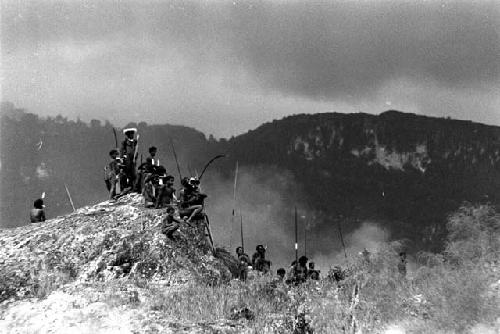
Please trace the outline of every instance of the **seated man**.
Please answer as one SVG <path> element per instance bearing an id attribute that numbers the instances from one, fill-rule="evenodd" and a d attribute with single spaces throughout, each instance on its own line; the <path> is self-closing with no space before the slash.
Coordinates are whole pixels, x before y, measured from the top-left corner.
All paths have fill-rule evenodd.
<path id="1" fill-rule="evenodd" d="M 183 223 L 179 219 L 174 216 L 175 210 L 173 207 L 168 207 L 166 211 L 167 213 L 161 224 L 161 233 L 165 234 L 167 237 L 171 239 L 173 237 L 173 233 L 179 229 L 180 223 Z"/>
<path id="2" fill-rule="evenodd" d="M 159 179 L 157 175 L 151 173 L 145 181 L 144 191 L 143 192 L 145 203 L 145 207 L 148 208 L 152 208 L 155 206 L 156 200 L 156 194 L 157 190 L 156 189 L 158 185 L 158 181 Z"/>
<path id="3" fill-rule="evenodd" d="M 170 205 L 176 204 L 177 199 L 175 195 L 175 190 L 173 186 L 174 184 L 174 177 L 171 175 L 167 175 L 169 176 L 164 177 L 164 184 L 159 184 L 158 194 L 156 200 L 155 208 L 162 208 L 166 207 Z"/>
<path id="4" fill-rule="evenodd" d="M 38 199 L 34 201 L 34 207 L 30 212 L 30 222 L 33 223 L 43 222 L 46 220 L 45 216 L 44 207 L 45 207 L 44 203 L 42 199 Z"/>
<path id="5" fill-rule="evenodd" d="M 181 210 L 181 216 L 190 216 L 187 218 L 187 222 L 191 222 L 195 216 L 203 210 L 204 200 L 207 196 L 207 195 L 200 193 L 199 186 L 199 180 L 195 178 L 189 178 L 191 179 L 184 178 L 181 182 L 183 188 L 180 192 L 180 197 L 179 195 Z"/>
<path id="6" fill-rule="evenodd" d="M 314 280 L 319 280 L 320 275 L 320 271 L 319 270 L 315 270 L 315 264 L 314 262 L 310 262 L 309 264 L 308 277 L 309 279 Z"/>

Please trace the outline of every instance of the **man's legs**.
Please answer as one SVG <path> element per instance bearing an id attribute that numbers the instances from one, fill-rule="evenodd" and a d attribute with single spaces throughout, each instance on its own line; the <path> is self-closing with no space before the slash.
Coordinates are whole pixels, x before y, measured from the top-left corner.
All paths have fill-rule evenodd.
<path id="1" fill-rule="evenodd" d="M 202 211 L 203 207 L 202 205 L 192 205 L 194 206 L 190 206 L 187 210 L 192 210 L 191 214 L 187 220 L 188 224 L 192 220 L 194 216 Z"/>
<path id="2" fill-rule="evenodd" d="M 174 232 L 178 230 L 179 226 L 179 224 L 175 222 L 169 225 L 164 228 L 163 232 L 168 238 L 172 238 Z"/>

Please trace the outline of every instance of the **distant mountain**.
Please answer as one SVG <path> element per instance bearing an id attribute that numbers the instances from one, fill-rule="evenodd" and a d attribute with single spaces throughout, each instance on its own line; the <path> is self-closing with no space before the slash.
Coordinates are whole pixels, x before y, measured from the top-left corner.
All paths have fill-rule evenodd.
<path id="1" fill-rule="evenodd" d="M 412 241 L 415 247 L 439 247 L 445 231 L 444 222 L 447 214 L 456 209 L 464 201 L 478 202 L 483 201 L 496 203 L 500 202 L 500 128 L 471 122 L 414 115 L 391 110 L 378 115 L 330 113 L 292 116 L 265 124 L 256 129 L 229 141 L 228 150 L 233 158 L 246 165 L 260 164 L 275 165 L 292 171 L 306 194 L 308 205 L 324 213 L 330 225 L 339 217 L 349 217 L 351 223 L 361 220 L 372 219 L 385 222 L 394 238 L 406 238 Z M 326 222 L 322 228 L 332 228 Z"/>
<path id="2" fill-rule="evenodd" d="M 241 167 L 250 170 L 257 168 L 290 173 L 297 184 L 297 192 L 280 194 L 289 205 L 291 213 L 295 204 L 314 211 L 319 219 L 310 235 L 320 236 L 336 227 L 335 221 L 340 220 L 347 234 L 366 220 L 377 221 L 390 231 L 393 238 L 409 239 L 409 247 L 439 248 L 445 231 L 445 217 L 464 201 L 499 203 L 500 196 L 500 128 L 471 122 L 414 115 L 391 110 L 378 115 L 325 113 L 296 115 L 264 124 L 256 129 L 230 139 L 214 140 L 191 128 L 169 125 L 129 124 L 139 127 L 141 151 L 144 155 L 151 144 L 160 148 L 159 158 L 173 174 L 178 176 L 169 145 L 172 138 L 185 174 L 200 172 L 205 162 L 215 154 L 226 153 L 227 157 L 213 165 L 212 170 L 228 180 L 232 179 L 236 160 Z M 1 220 L 3 226 L 15 226 L 25 223 L 32 202 L 43 190 L 51 200 L 50 215 L 58 215 L 70 211 L 63 184 L 68 185 L 77 206 L 98 202 L 106 197 L 101 170 L 107 161 L 107 153 L 114 145 L 112 124 L 93 121 L 89 124 L 67 120 L 62 117 L 43 119 L 3 103 L 1 123 Z M 312 240 L 320 248 L 327 248 L 330 241 L 319 237 Z M 275 182 L 281 182 L 278 175 Z"/>

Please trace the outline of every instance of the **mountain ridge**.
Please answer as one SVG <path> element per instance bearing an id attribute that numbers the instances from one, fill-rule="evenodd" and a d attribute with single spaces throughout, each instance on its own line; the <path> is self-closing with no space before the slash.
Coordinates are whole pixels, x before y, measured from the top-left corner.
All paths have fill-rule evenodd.
<path id="1" fill-rule="evenodd" d="M 159 159 L 177 178 L 177 168 L 171 152 L 171 139 L 175 147 L 183 175 L 195 175 L 214 154 L 226 153 L 226 159 L 221 159 L 211 166 L 206 178 L 207 185 L 214 186 L 219 182 L 226 192 L 231 192 L 236 161 L 254 175 L 254 180 L 267 179 L 256 171 L 261 168 L 272 172 L 278 185 L 283 173 L 292 175 L 284 181 L 298 184 L 292 194 L 287 190 L 275 195 L 284 198 L 290 212 L 297 201 L 318 220 L 310 235 L 335 235 L 335 221 L 342 220 L 347 233 L 356 230 L 365 220 L 375 220 L 388 228 L 394 238 L 411 239 L 411 248 L 439 248 L 445 232 L 445 221 L 447 214 L 457 209 L 464 201 L 500 203 L 500 127 L 465 121 L 410 114 L 389 110 L 379 115 L 330 113 L 293 115 L 267 123 L 236 137 L 217 140 L 191 128 L 166 125 L 127 124 L 138 128 L 141 135 L 140 152 L 145 155 L 150 144 L 159 147 Z M 68 121 L 62 117 L 42 119 L 33 114 L 13 119 L 2 115 L 1 171 L 2 189 L 15 189 L 11 192 L 2 192 L 2 223 L 19 220 L 29 208 L 27 197 L 46 191 L 49 198 L 48 212 L 57 215 L 70 211 L 62 184 L 67 184 L 77 205 L 95 203 L 105 198 L 106 194 L 100 170 L 105 163 L 108 150 L 114 146 L 111 125 L 93 121 L 89 124 Z M 328 249 L 328 242 L 318 238 L 313 239 L 320 249 Z M 43 136 L 42 150 L 37 151 L 36 146 Z"/>

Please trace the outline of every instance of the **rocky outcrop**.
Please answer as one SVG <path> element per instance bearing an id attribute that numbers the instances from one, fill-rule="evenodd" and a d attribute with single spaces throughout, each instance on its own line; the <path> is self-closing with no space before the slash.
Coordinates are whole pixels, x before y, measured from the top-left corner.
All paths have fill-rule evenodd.
<path id="1" fill-rule="evenodd" d="M 68 215 L 55 218 L 46 222 L 0 231 L 0 301 L 36 297 L 41 297 L 66 284 L 85 284 L 91 282 L 105 282 L 115 279 L 123 278 L 160 283 L 165 286 L 175 286 L 195 281 L 213 284 L 228 280 L 232 277 L 227 262 L 232 260 L 230 256 L 226 256 L 224 261 L 214 257 L 207 243 L 201 226 L 182 225 L 172 240 L 161 234 L 157 225 L 161 222 L 161 211 L 144 209 L 142 205 L 142 196 L 133 194 L 125 196 L 115 203 L 107 201 L 96 205 L 82 208 Z"/>

